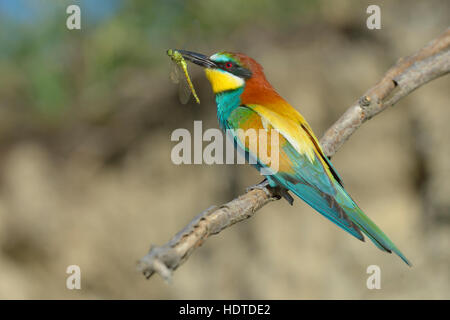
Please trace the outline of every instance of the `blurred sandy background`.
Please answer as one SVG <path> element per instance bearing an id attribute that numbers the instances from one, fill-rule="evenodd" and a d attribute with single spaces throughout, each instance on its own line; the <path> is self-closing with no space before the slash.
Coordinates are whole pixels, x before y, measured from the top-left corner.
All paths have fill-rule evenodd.
<path id="1" fill-rule="evenodd" d="M 244 52 L 261 62 L 270 81 L 286 99 L 302 112 L 319 137 L 363 91 L 372 86 L 399 57 L 411 54 L 446 29 L 450 20 L 449 1 L 189 1 L 88 1 L 0 0 L 0 298 L 236 299 L 351 299 L 450 298 L 450 143 L 449 76 L 430 83 L 364 125 L 332 159 L 350 193 L 414 264 L 410 269 L 396 256 L 382 253 L 369 241 L 363 244 L 342 231 L 297 199 L 292 208 L 283 200 L 268 205 L 248 221 L 239 224 L 208 240 L 176 273 L 170 286 L 157 276 L 147 281 L 136 270 L 136 263 L 147 251 L 151 243 L 162 245 L 198 213 L 212 205 L 227 202 L 261 179 L 253 168 L 245 166 L 172 165 L 170 135 L 175 128 L 192 128 L 194 120 L 204 120 L 204 128 L 218 127 L 213 94 L 201 70 L 193 65 L 190 69 L 202 103 L 179 104 L 176 87 L 170 83 L 168 75 L 169 62 L 164 50 L 175 47 L 210 54 L 224 49 Z M 82 12 L 82 31 L 68 31 L 65 26 L 67 4 L 79 4 Z M 66 267 L 73 264 L 81 266 L 82 290 L 66 290 Z M 366 289 L 366 267 L 372 264 L 382 267 L 381 291 Z M 380 4 L 382 12 L 382 30 L 366 29 L 367 5 Z"/>

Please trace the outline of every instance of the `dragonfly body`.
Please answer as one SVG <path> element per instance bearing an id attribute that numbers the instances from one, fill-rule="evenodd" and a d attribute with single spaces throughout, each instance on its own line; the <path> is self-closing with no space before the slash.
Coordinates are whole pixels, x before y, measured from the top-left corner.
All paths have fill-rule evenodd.
<path id="1" fill-rule="evenodd" d="M 171 80 L 175 83 L 180 83 L 180 94 L 179 92 L 180 101 L 184 104 L 188 102 L 191 92 L 194 97 L 197 103 L 200 103 L 200 101 L 195 90 L 192 82 L 189 75 L 186 62 L 181 54 L 177 50 L 167 49 L 167 54 L 171 59 L 174 65 L 170 74 Z M 181 70 L 182 76 L 179 75 Z"/>
<path id="2" fill-rule="evenodd" d="M 291 191 L 328 219 L 358 239 L 364 241 L 364 233 L 380 249 L 387 252 L 394 252 L 409 265 L 411 264 L 390 239 L 364 213 L 346 191 L 343 186 L 342 180 L 328 158 L 324 154 L 319 142 L 311 128 L 301 114 L 279 95 L 267 80 L 260 65 L 254 60 L 243 54 L 224 52 L 217 53 L 209 57 L 193 52 L 179 50 L 184 58 L 205 68 L 206 75 L 210 82 L 216 98 L 218 120 L 222 129 L 237 129 L 276 130 L 279 134 L 279 142 L 270 152 L 279 152 L 279 171 L 265 176 L 270 184 Z M 255 166 L 260 170 L 269 166 L 258 155 L 258 151 L 239 135 L 234 134 L 235 145 L 249 155 L 259 160 Z"/>

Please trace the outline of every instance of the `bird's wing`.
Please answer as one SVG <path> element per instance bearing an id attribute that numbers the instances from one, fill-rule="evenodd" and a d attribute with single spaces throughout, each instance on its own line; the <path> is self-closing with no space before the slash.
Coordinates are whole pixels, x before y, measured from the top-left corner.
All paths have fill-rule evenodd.
<path id="1" fill-rule="evenodd" d="M 360 240 L 364 238 L 359 229 L 346 214 L 334 199 L 336 192 L 334 177 L 327 165 L 315 148 L 314 144 L 311 140 L 309 134 L 293 121 L 289 119 L 284 119 L 269 110 L 263 110 L 263 107 L 252 106 L 240 106 L 231 113 L 227 121 L 227 128 L 231 130 L 236 143 L 246 154 L 250 158 L 258 159 L 257 168 L 274 167 L 273 164 L 263 159 L 275 159 L 273 152 L 278 152 L 278 161 L 276 170 L 268 178 L 274 182 L 292 191 L 319 212 L 336 224 Z M 259 133 L 265 131 L 267 135 L 267 157 L 263 158 L 258 147 L 250 143 L 243 133 L 250 129 L 254 129 L 259 139 Z M 273 131 L 272 127 L 278 134 L 278 144 L 271 145 Z"/>
<path id="2" fill-rule="evenodd" d="M 284 101 L 280 101 L 278 104 L 264 106 L 256 104 L 254 105 L 249 105 L 249 107 L 260 115 L 260 116 L 276 123 L 277 129 L 281 129 L 287 137 L 288 135 L 292 141 L 299 140 L 300 146 L 302 143 L 307 145 L 307 149 L 313 150 L 323 164 L 326 169 L 327 173 L 331 174 L 340 185 L 343 186 L 343 181 L 324 152 L 317 138 L 309 125 L 301 114 L 293 107 Z M 295 143 L 291 144 L 295 147 Z"/>
<path id="3" fill-rule="evenodd" d="M 321 191 L 331 195 L 336 193 L 334 185 L 335 180 L 342 185 L 342 180 L 328 159 L 324 154 L 317 139 L 309 126 L 302 116 L 293 108 L 289 106 L 290 113 L 288 115 L 285 108 L 285 113 L 279 113 L 272 109 L 261 105 L 251 105 L 247 106 L 261 117 L 262 121 L 268 123 L 271 127 L 275 129 L 289 142 L 284 146 L 285 152 L 289 159 L 296 160 L 293 164 L 294 168 L 299 169 L 290 173 L 301 174 L 300 180 L 304 180 L 317 188 Z"/>

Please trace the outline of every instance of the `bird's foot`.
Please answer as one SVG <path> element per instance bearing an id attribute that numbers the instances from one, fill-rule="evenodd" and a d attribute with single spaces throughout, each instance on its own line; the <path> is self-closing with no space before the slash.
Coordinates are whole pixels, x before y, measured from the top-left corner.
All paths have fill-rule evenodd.
<path id="1" fill-rule="evenodd" d="M 281 187 L 278 186 L 274 188 L 273 187 L 275 195 L 280 198 L 282 197 L 283 198 L 292 206 L 294 201 L 293 197 L 289 194 L 288 189 Z"/>
<path id="2" fill-rule="evenodd" d="M 292 196 L 288 193 L 288 189 L 279 186 L 273 187 L 271 187 L 269 182 L 267 178 L 258 184 L 246 188 L 246 192 L 248 192 L 255 189 L 259 189 L 264 191 L 268 196 L 273 196 L 274 194 L 277 199 L 285 198 L 284 199 L 291 205 L 293 205 L 294 200 Z M 271 190 L 272 192 L 268 191 Z"/>
<path id="3" fill-rule="evenodd" d="M 263 190 L 268 196 L 272 196 L 269 190 L 268 189 L 270 186 L 270 184 L 267 178 L 266 177 L 263 181 L 255 185 L 250 186 L 246 188 L 246 192 L 250 192 L 251 190 L 260 189 L 258 190 Z"/>

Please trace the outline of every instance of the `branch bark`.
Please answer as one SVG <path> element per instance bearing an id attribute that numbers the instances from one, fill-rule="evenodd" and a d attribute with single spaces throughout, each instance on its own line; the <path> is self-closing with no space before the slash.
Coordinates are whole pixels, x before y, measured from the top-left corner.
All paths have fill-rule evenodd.
<path id="1" fill-rule="evenodd" d="M 320 142 L 326 155 L 331 157 L 363 123 L 396 103 L 414 90 L 432 80 L 449 73 L 450 69 L 450 27 L 446 31 L 413 55 L 399 59 L 397 63 L 387 71 L 381 80 L 374 86 L 365 92 L 363 96 L 353 103 L 347 110 L 325 133 Z M 192 221 L 168 242 L 162 246 L 152 246 L 148 254 L 141 259 L 138 264 L 138 268 L 148 279 L 156 272 L 169 282 L 173 272 L 210 236 L 218 233 L 229 226 L 249 218 L 259 209 L 268 203 L 280 198 L 280 190 L 271 188 L 251 190 L 239 197 L 219 207 L 212 207 L 196 216 Z"/>

